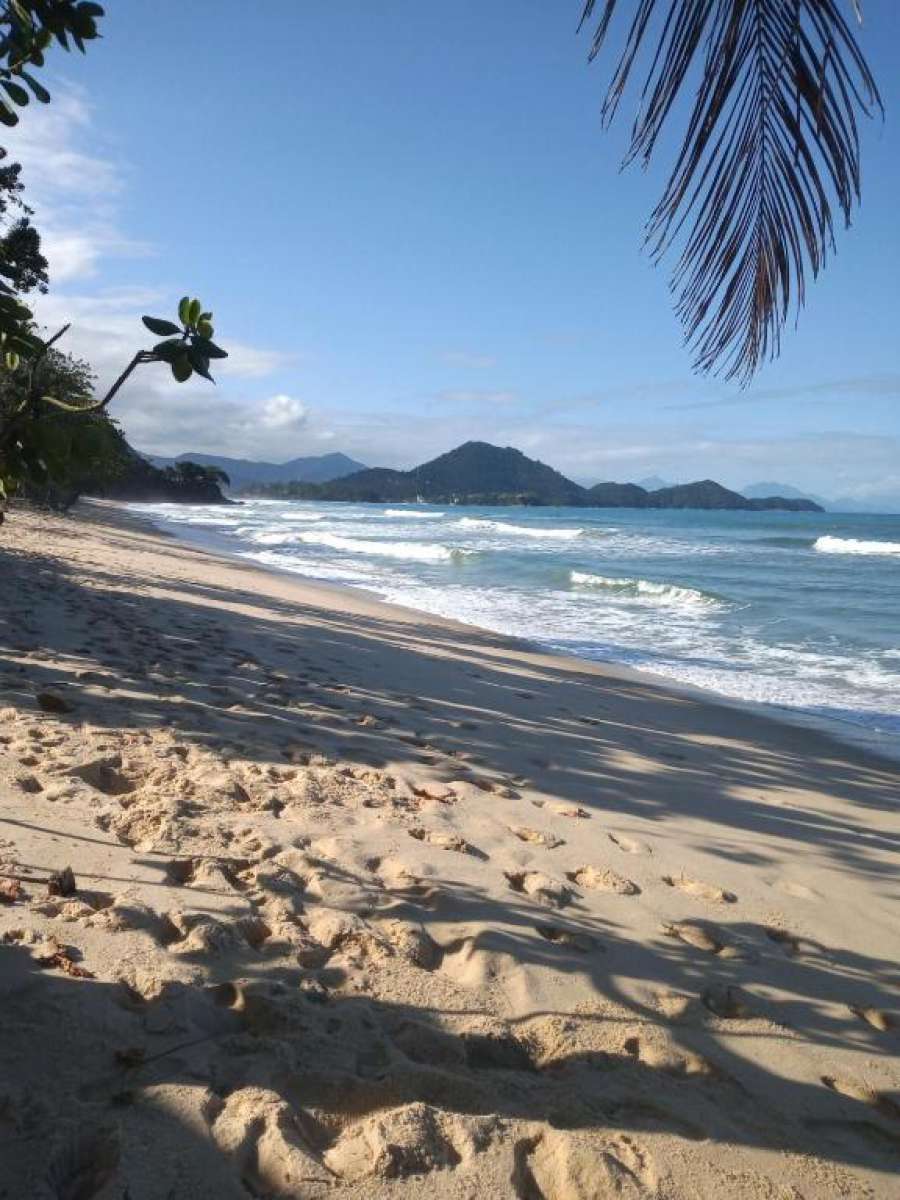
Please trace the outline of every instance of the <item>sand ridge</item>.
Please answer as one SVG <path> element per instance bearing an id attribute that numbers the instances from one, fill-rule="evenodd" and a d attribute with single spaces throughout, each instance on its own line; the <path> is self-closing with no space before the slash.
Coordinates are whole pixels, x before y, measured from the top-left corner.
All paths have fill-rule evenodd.
<path id="1" fill-rule="evenodd" d="M 683 697 L 626 672 L 544 656 L 494 636 L 378 604 L 368 597 L 266 574 L 163 538 L 109 506 L 86 505 L 70 520 L 17 511 L 2 531 L 5 602 L 0 621 L 0 880 L 13 895 L 0 898 L 0 1194 L 45 1198 L 510 1196 L 516 1200 L 892 1197 L 900 1148 L 900 1012 L 896 908 L 897 768 L 817 735 Z M 75 890 L 47 884 L 65 866 L 73 869 Z"/>

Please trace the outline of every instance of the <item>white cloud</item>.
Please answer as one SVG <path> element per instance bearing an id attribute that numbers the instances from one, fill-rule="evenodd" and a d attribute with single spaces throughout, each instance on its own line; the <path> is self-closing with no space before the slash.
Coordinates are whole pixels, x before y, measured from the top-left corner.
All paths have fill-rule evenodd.
<path id="1" fill-rule="evenodd" d="M 33 104 L 15 127 L 4 134 L 4 143 L 11 159 L 22 163 L 26 197 L 35 212 L 35 222 L 41 234 L 43 251 L 49 261 L 51 282 L 55 285 L 96 275 L 102 259 L 109 257 L 145 257 L 153 252 L 147 244 L 127 237 L 119 225 L 118 204 L 127 173 L 119 155 L 114 158 L 89 151 L 87 143 L 97 139 L 91 109 L 82 90 L 66 84 L 55 88 L 51 105 Z"/>
<path id="2" fill-rule="evenodd" d="M 277 431 L 298 429 L 306 423 L 308 414 L 306 408 L 300 400 L 285 394 L 277 394 L 270 397 L 259 406 L 259 420 L 266 429 Z"/>

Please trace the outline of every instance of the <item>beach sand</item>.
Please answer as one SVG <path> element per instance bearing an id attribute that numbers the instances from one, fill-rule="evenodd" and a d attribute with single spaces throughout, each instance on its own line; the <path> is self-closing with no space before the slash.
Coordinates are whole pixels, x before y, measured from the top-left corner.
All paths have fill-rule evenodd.
<path id="1" fill-rule="evenodd" d="M 0 533 L 0 1196 L 18 1200 L 245 1200 L 256 1197 L 731 1200 L 896 1197 L 900 1150 L 900 922 L 898 916 L 899 767 L 810 731 L 667 689 L 646 675 L 544 654 L 491 634 L 205 553 L 163 535 L 113 505 L 83 504 L 70 519 L 13 510 Z"/>

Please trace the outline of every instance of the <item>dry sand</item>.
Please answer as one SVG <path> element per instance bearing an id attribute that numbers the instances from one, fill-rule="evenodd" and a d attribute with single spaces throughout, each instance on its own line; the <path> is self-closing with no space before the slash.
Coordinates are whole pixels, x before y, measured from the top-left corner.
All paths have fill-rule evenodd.
<path id="1" fill-rule="evenodd" d="M 361 593 L 305 584 L 194 550 L 109 507 L 88 504 L 69 520 L 15 511 L 0 533 L 0 1197 L 47 1200 L 227 1200 L 251 1197 L 505 1197 L 533 1200 L 897 1197 L 900 1157 L 898 767 L 817 734 L 679 694 L 629 672 L 542 654 L 490 634 L 380 604 Z"/>

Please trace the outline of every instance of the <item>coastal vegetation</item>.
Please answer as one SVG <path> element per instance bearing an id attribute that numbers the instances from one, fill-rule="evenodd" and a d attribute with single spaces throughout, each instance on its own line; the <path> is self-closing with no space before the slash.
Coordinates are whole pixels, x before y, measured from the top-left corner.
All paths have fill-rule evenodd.
<path id="1" fill-rule="evenodd" d="M 0 147 L 0 517 L 7 498 L 17 492 L 40 497 L 56 507 L 66 508 L 83 490 L 104 491 L 131 479 L 188 498 L 219 496 L 217 475 L 201 468 L 163 473 L 138 460 L 107 412 L 110 403 L 138 366 L 167 363 L 176 382 L 185 382 L 196 374 L 212 382 L 210 361 L 228 356 L 213 340 L 212 314 L 197 299 L 185 295 L 179 303 L 177 321 L 145 315 L 145 329 L 160 339 L 149 349 L 139 349 L 102 396 L 95 396 L 96 379 L 89 365 L 59 351 L 56 345 L 69 329 L 68 323 L 46 339 L 22 296 L 48 290 L 48 263 L 41 250 L 40 234 L 31 222 L 32 210 L 24 200 L 20 164 L 7 162 L 7 152 Z M 16 0 L 0 10 L 0 122 L 13 127 L 32 99 L 47 105 L 52 96 L 32 72 L 44 68 L 46 52 L 53 46 L 85 52 L 86 44 L 99 36 L 98 20 L 104 16 L 103 6 L 83 0 Z"/>
<path id="2" fill-rule="evenodd" d="M 213 340 L 212 316 L 197 299 L 184 296 L 178 305 L 178 322 L 147 315 L 142 319 L 147 330 L 162 339 L 148 350 L 139 350 L 101 397 L 92 395 L 96 381 L 89 366 L 59 353 L 54 346 L 68 330 L 68 324 L 44 342 L 28 324 L 26 350 L 7 353 L 6 369 L 0 377 L 0 503 L 19 490 L 30 496 L 42 495 L 55 506 L 65 508 L 81 493 L 123 494 L 130 499 L 146 498 L 144 494 L 171 493 L 164 498 L 222 500 L 217 485 L 222 472 L 197 466 L 195 473 L 173 470 L 168 475 L 144 461 L 130 448 L 106 411 L 111 401 L 138 367 L 156 363 L 167 364 L 175 381 L 184 383 L 195 373 L 212 382 L 210 361 L 228 356 Z"/>

